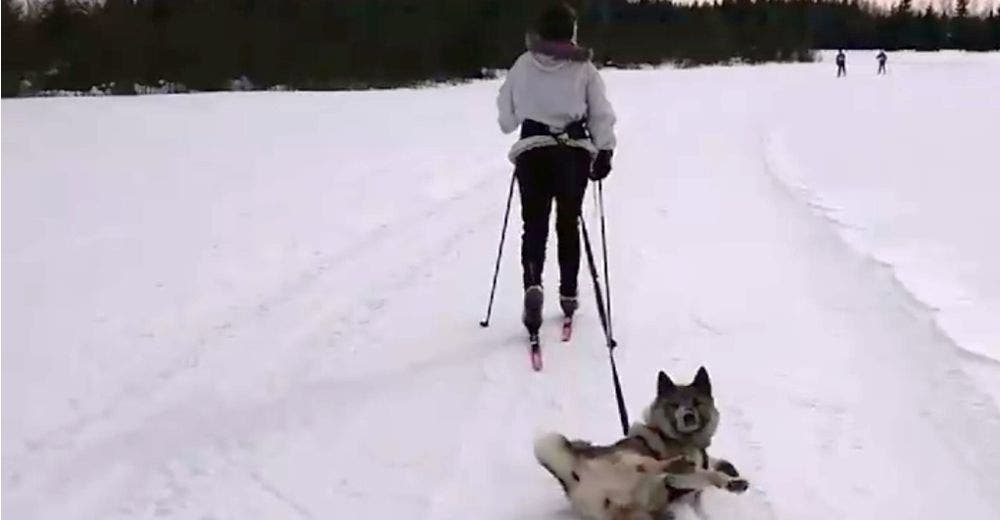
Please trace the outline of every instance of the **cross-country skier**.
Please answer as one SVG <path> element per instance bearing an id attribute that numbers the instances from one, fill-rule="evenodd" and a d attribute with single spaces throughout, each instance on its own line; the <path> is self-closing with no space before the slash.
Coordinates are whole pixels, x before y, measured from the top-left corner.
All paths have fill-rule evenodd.
<path id="1" fill-rule="evenodd" d="M 614 131 L 615 115 L 605 93 L 605 86 L 597 69 L 591 62 L 592 52 L 576 44 L 576 12 L 561 1 L 546 9 L 537 21 L 536 34 L 529 33 L 526 39 L 528 48 L 511 67 L 498 94 L 499 124 L 504 133 L 511 133 L 520 126 L 520 138 L 508 154 L 514 165 L 520 194 L 523 229 L 521 248 L 524 292 L 523 324 L 535 338 L 542 323 L 543 288 L 542 278 L 551 209 L 555 200 L 560 274 L 559 296 L 562 309 L 568 317 L 577 309 L 577 280 L 580 263 L 580 243 L 578 220 L 588 180 L 602 180 L 610 173 L 613 150 L 616 144 Z"/>
<path id="2" fill-rule="evenodd" d="M 887 56 L 883 49 L 876 56 L 878 64 L 878 69 L 877 74 L 880 75 L 886 74 L 886 66 Z"/>
<path id="3" fill-rule="evenodd" d="M 838 50 L 838 54 L 836 55 L 837 73 L 837 77 L 846 76 L 847 72 L 846 67 L 846 56 L 843 50 Z"/>

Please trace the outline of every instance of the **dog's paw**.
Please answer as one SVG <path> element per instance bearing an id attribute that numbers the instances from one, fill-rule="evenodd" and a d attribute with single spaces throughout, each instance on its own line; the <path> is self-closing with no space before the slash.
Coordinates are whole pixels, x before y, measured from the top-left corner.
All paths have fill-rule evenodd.
<path id="1" fill-rule="evenodd" d="M 733 464 L 728 461 L 724 460 L 720 460 L 715 464 L 715 469 L 730 477 L 736 478 L 740 476 L 739 473 Z"/>
<path id="2" fill-rule="evenodd" d="M 740 478 L 729 481 L 726 485 L 726 489 L 731 492 L 739 494 L 745 492 L 749 487 L 749 483 L 747 480 Z"/>

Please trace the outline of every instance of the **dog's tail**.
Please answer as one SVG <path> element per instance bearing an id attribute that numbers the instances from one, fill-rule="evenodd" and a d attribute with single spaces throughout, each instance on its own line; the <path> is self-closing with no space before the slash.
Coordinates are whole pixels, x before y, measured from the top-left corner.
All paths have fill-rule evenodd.
<path id="1" fill-rule="evenodd" d="M 569 442 L 563 435 L 553 432 L 538 437 L 534 443 L 534 454 L 539 463 L 558 480 L 567 494 L 579 479 L 574 472 L 576 457 Z"/>

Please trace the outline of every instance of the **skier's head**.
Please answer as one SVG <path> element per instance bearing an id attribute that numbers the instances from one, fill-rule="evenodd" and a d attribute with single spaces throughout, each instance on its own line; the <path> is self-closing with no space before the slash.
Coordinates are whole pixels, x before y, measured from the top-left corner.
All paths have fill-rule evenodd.
<path id="1" fill-rule="evenodd" d="M 541 39 L 549 41 L 576 41 L 577 16 L 575 10 L 570 6 L 564 2 L 559 1 L 552 4 L 542 12 L 537 22 L 536 30 Z"/>

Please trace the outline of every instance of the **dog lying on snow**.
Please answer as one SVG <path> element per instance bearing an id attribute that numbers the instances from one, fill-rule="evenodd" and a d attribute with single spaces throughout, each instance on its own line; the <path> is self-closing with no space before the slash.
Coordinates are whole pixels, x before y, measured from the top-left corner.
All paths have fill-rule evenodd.
<path id="1" fill-rule="evenodd" d="M 585 441 L 571 441 L 556 432 L 543 435 L 535 441 L 534 449 L 537 460 L 559 481 L 576 512 L 585 518 L 596 520 L 648 520 L 670 518 L 669 506 L 679 500 L 692 498 L 696 501 L 701 490 L 712 486 L 740 494 L 749 487 L 730 462 L 710 458 L 706 451 L 719 422 L 719 414 L 714 404 L 709 376 L 702 366 L 690 385 L 678 386 L 662 371 L 658 373 L 656 398 L 645 411 L 643 423 L 634 423 L 626 437 L 609 446 L 595 446 Z"/>

